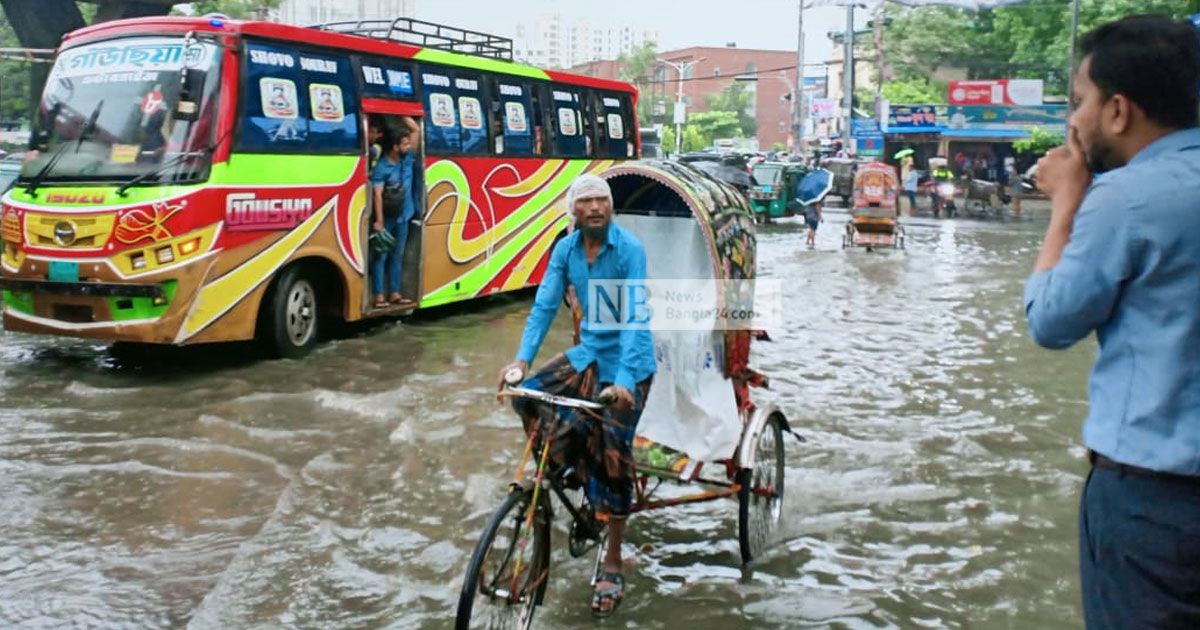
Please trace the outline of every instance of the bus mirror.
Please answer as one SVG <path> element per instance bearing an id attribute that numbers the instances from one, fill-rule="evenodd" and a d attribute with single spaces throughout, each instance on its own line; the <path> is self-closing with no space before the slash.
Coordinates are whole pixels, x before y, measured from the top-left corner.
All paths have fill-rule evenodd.
<path id="1" fill-rule="evenodd" d="M 189 70 L 184 76 L 178 101 L 176 107 L 175 119 L 186 121 L 196 121 L 199 117 L 199 105 L 197 99 L 202 92 L 206 77 L 205 71 Z"/>

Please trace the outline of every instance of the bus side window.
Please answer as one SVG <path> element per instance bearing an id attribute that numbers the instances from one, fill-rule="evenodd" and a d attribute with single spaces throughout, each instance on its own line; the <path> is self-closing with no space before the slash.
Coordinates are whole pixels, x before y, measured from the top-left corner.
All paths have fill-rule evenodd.
<path id="1" fill-rule="evenodd" d="M 427 114 L 424 123 L 424 137 L 427 151 L 433 153 L 459 153 L 462 149 L 462 132 L 459 123 L 459 117 L 455 103 L 455 92 L 450 75 L 426 69 L 420 73 L 423 87 L 425 106 Z"/>
<path id="2" fill-rule="evenodd" d="M 499 154 L 528 156 L 535 154 L 536 134 L 532 121 L 529 88 L 521 84 L 500 81 L 493 85 L 493 110 L 495 114 L 495 126 L 498 130 L 497 145 Z"/>
<path id="3" fill-rule="evenodd" d="M 316 152 L 355 152 L 359 151 L 358 106 L 359 100 L 349 59 L 300 52 L 301 67 L 310 104 L 308 146 Z"/>
<path id="4" fill-rule="evenodd" d="M 580 100 L 578 92 L 557 86 L 551 86 L 551 94 L 552 124 L 555 152 L 559 155 L 567 157 L 583 157 L 588 155 L 589 145 L 586 134 L 586 128 L 591 127 L 585 124 Z"/>
<path id="5" fill-rule="evenodd" d="M 483 94 L 481 82 L 478 75 L 471 75 L 465 72 L 459 72 L 455 78 L 454 84 L 457 95 L 457 103 L 461 133 L 461 149 L 464 154 L 485 154 L 489 152 L 488 141 L 488 112 L 482 105 Z"/>
<path id="6" fill-rule="evenodd" d="M 309 128 L 309 95 L 301 75 L 297 52 L 291 49 L 255 43 L 247 43 L 246 68 L 241 106 L 242 132 L 237 140 L 239 149 L 249 152 L 297 152 L 306 149 Z"/>

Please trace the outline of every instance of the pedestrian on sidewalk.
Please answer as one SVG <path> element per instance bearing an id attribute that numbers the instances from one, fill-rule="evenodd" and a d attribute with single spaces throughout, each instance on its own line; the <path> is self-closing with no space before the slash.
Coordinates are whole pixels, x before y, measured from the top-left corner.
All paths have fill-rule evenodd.
<path id="1" fill-rule="evenodd" d="M 1084 617 L 1088 628 L 1200 628 L 1200 368 L 1200 161 L 1200 41 L 1192 24 L 1159 16 L 1132 16 L 1099 27 L 1080 40 L 1081 64 L 1076 71 L 1067 146 L 1056 148 L 1038 163 L 1038 186 L 1052 201 L 1051 219 L 1034 270 L 1025 288 L 1025 308 L 1032 338 L 1047 348 L 1068 348 L 1095 331 L 1100 347 L 1089 385 L 1090 408 L 1082 431 L 1092 467 L 1083 489 L 1080 511 L 1080 567 Z"/>

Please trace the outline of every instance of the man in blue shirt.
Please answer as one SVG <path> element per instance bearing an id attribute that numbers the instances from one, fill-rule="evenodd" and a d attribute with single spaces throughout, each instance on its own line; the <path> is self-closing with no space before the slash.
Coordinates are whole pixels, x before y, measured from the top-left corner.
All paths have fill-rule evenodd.
<path id="1" fill-rule="evenodd" d="M 545 276 L 539 287 L 515 362 L 501 370 L 501 388 L 510 369 L 524 374 L 537 353 L 566 295 L 577 325 L 577 345 L 556 356 L 525 382 L 525 386 L 557 395 L 590 399 L 597 383 L 617 398 L 602 422 L 572 414 L 562 414 L 562 429 L 556 434 L 551 456 L 558 466 L 574 469 L 587 478 L 587 495 L 598 519 L 608 525 L 609 544 L 592 600 L 593 613 L 607 616 L 618 606 L 624 591 L 621 548 L 636 472 L 632 452 L 632 443 L 656 367 L 652 335 L 646 326 L 631 326 L 613 330 L 592 330 L 588 322 L 589 281 L 613 280 L 644 281 L 646 277 L 646 251 L 636 236 L 612 222 L 613 200 L 607 181 L 587 173 L 575 180 L 568 193 L 568 206 L 573 212 L 577 229 L 555 245 Z M 553 419 L 543 405 L 517 398 L 515 406 L 528 431 Z"/>
<path id="2" fill-rule="evenodd" d="M 403 116 L 404 128 L 385 133 L 383 137 L 384 155 L 378 159 L 371 171 L 374 211 L 373 231 L 388 231 L 396 241 L 390 251 L 374 254 L 371 265 L 371 281 L 375 308 L 385 308 L 390 303 L 397 304 L 408 302 L 402 295 L 402 264 L 409 223 L 416 213 L 416 195 L 414 189 L 414 170 L 420 144 L 420 128 L 411 117 Z M 388 288 L 388 296 L 384 296 L 385 274 Z"/>
<path id="3" fill-rule="evenodd" d="M 1200 87 L 1200 42 L 1192 25 L 1163 17 L 1135 16 L 1102 26 L 1081 39 L 1082 62 L 1076 73 L 1067 146 L 1053 150 L 1038 165 L 1038 185 L 1053 203 L 1050 224 L 1025 293 L 1025 307 L 1032 338 L 1047 348 L 1067 348 L 1095 331 L 1100 349 L 1089 385 L 1090 409 L 1082 432 L 1093 466 L 1085 486 L 1080 511 L 1080 563 L 1085 618 L 1089 628 L 1200 628 L 1200 237 L 1200 121 L 1197 116 Z"/>

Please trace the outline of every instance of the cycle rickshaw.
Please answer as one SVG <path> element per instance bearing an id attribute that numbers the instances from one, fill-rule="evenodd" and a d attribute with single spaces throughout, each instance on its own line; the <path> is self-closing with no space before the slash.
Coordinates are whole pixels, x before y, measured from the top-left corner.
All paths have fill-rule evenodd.
<path id="1" fill-rule="evenodd" d="M 773 406 L 754 403 L 751 388 L 767 386 L 766 378 L 749 367 L 751 342 L 766 335 L 748 329 L 703 331 L 653 331 L 658 368 L 633 445 L 638 472 L 631 513 L 728 498 L 738 500 L 738 535 L 741 558 L 745 563 L 761 555 L 781 517 L 784 494 L 784 433 L 792 433 L 785 415 Z M 582 500 L 571 500 L 562 480 L 546 466 L 555 428 L 532 430 L 505 499 L 488 520 L 468 564 L 457 608 L 456 627 L 530 627 L 535 609 L 544 599 L 551 567 L 550 539 L 554 520 L 552 497 L 558 498 L 570 521 L 568 551 L 577 558 L 596 548 L 593 585 L 604 548 L 604 530 Z M 647 279 L 693 279 L 728 288 L 727 280 L 752 280 L 756 274 L 754 216 L 744 196 L 731 186 L 686 165 L 658 160 L 626 163 L 601 173 L 613 190 L 614 221 L 638 235 L 647 250 Z M 601 402 L 558 397 L 534 390 L 511 386 L 502 394 L 528 398 L 593 414 L 604 407 Z M 693 494 L 665 497 L 657 494 L 664 481 L 699 486 Z M 721 288 L 717 290 L 724 307 L 747 298 Z"/>
<path id="2" fill-rule="evenodd" d="M 905 236 L 898 217 L 898 193 L 897 176 L 894 167 L 879 162 L 860 165 L 854 179 L 853 206 L 850 211 L 851 219 L 846 225 L 846 232 L 843 237 L 843 248 L 864 247 L 869 251 L 875 248 L 904 248 Z"/>

